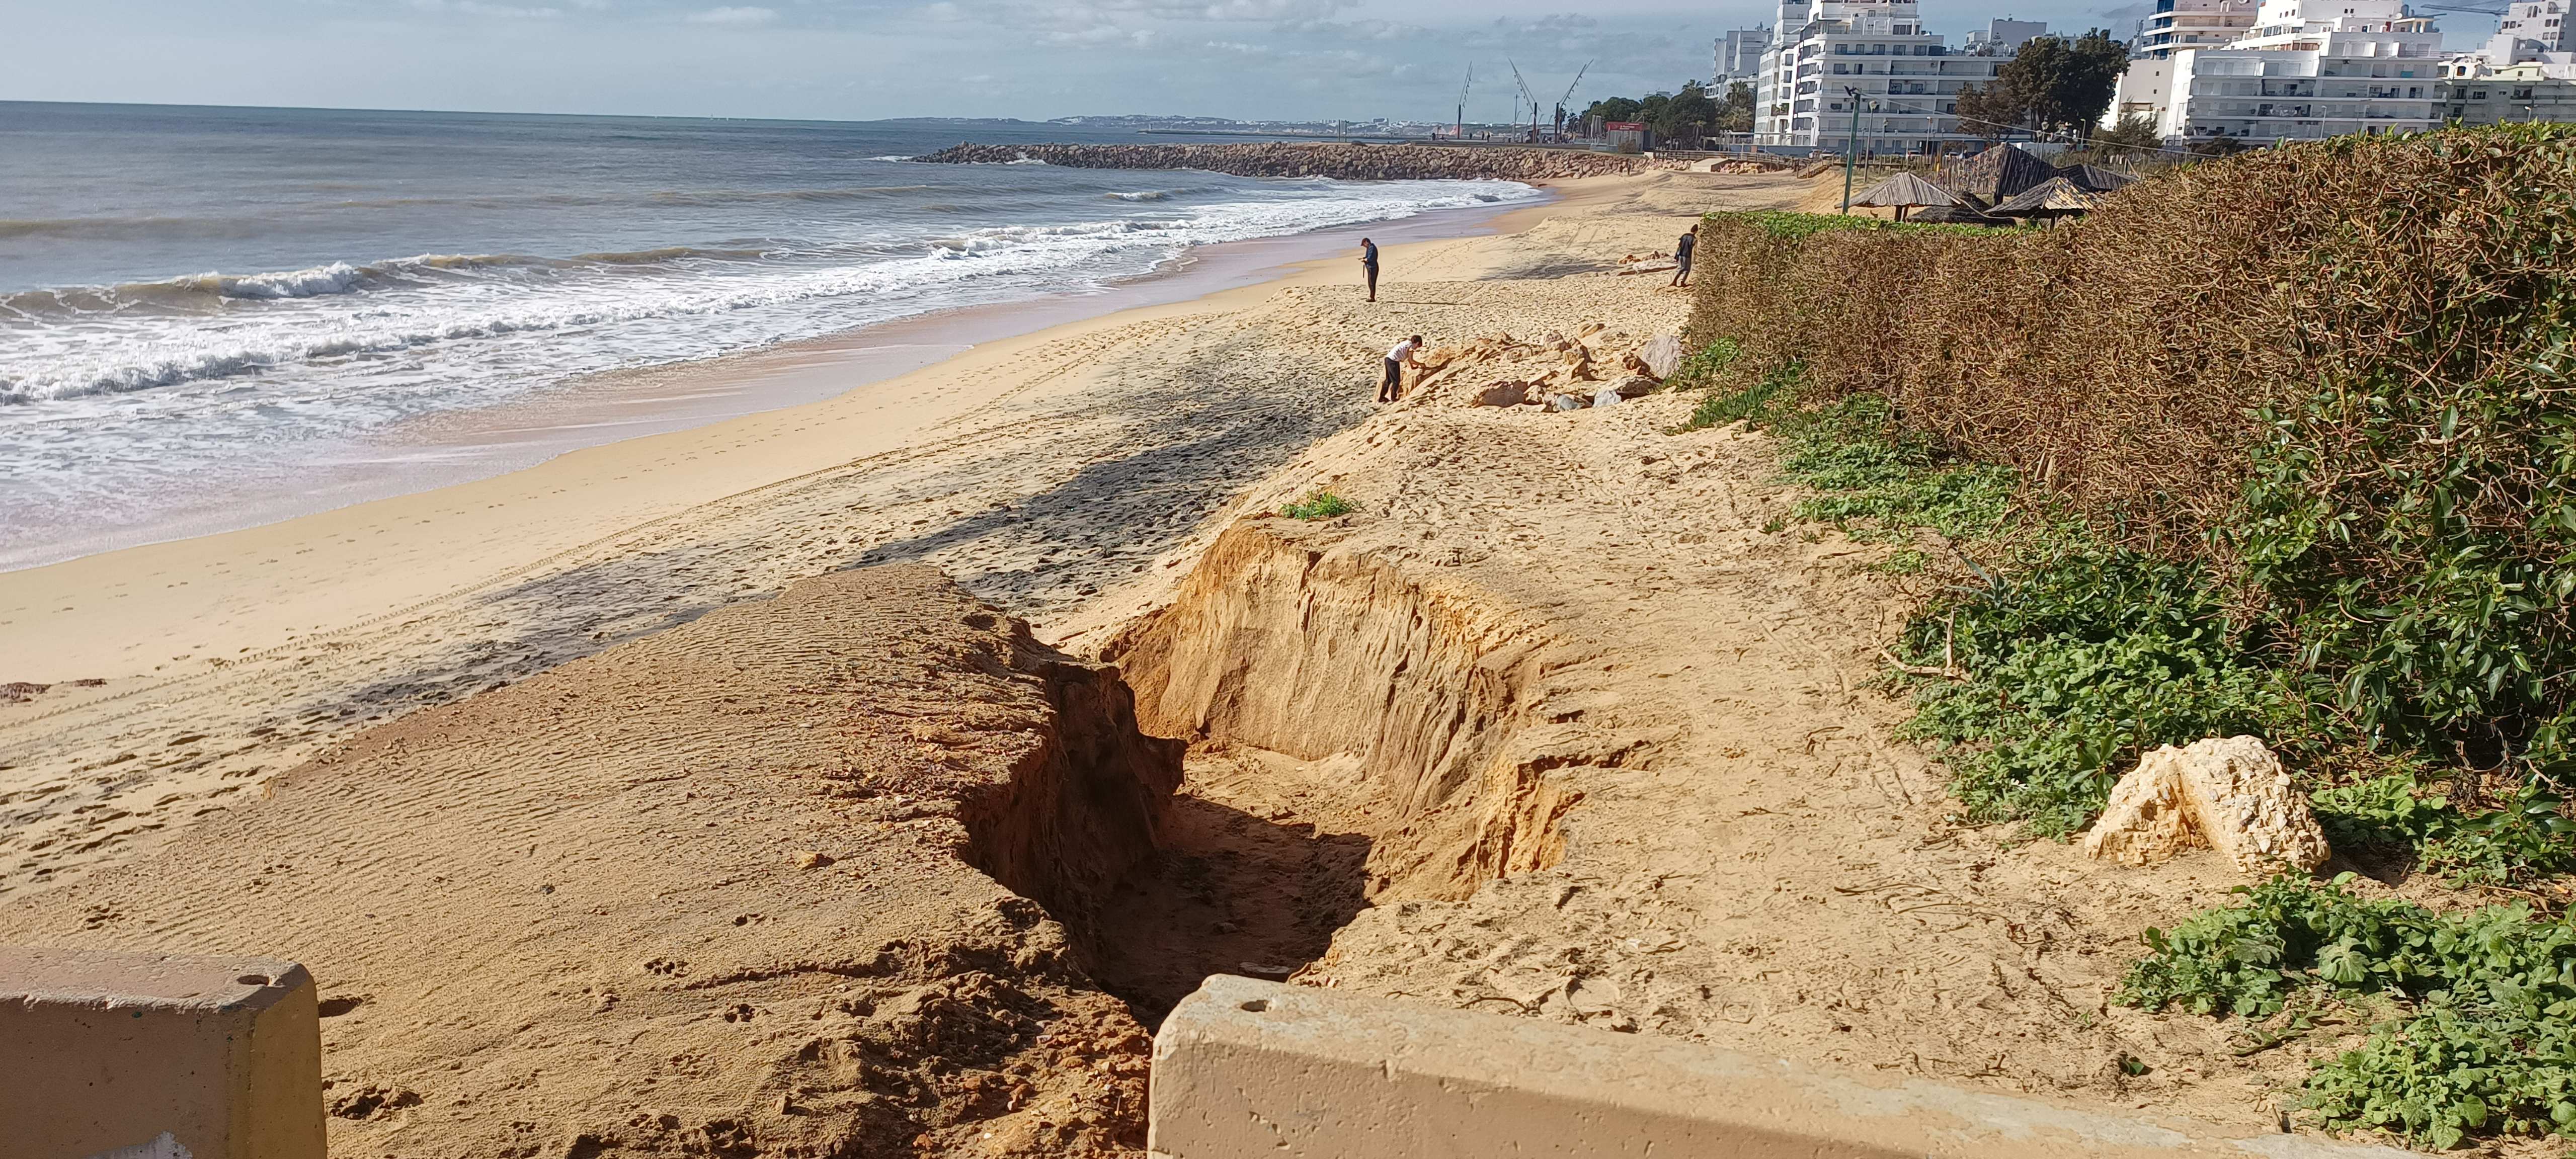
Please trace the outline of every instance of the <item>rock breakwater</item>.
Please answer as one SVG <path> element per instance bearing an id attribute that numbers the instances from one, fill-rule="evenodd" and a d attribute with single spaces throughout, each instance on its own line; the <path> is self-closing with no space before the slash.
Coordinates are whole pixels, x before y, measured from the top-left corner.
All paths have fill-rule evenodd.
<path id="1" fill-rule="evenodd" d="M 1537 148 L 1265 142 L 1259 143 L 1136 145 L 1035 144 L 1027 145 L 961 145 L 916 158 L 920 162 L 962 164 L 1040 161 L 1069 167 L 1123 169 L 1191 169 L 1254 177 L 1319 177 L 1354 180 L 1489 179 L 1532 181 L 1629 174 L 1685 168 L 1685 162 L 1629 155 Z"/>

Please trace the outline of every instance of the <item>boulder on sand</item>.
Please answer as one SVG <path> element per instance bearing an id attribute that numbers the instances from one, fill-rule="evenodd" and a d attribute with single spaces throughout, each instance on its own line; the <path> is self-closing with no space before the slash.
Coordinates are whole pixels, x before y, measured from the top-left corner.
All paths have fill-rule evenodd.
<path id="1" fill-rule="evenodd" d="M 1558 394 L 1551 399 L 1549 405 L 1552 411 L 1562 412 L 1586 408 L 1589 404 L 1585 397 L 1573 394 Z"/>
<path id="2" fill-rule="evenodd" d="M 1515 406 L 1527 401 L 1528 384 L 1514 381 L 1499 381 L 1486 386 L 1475 397 L 1471 405 L 1503 407 Z"/>
<path id="3" fill-rule="evenodd" d="M 1646 343 L 1637 353 L 1640 360 L 1645 363 L 1648 373 L 1659 380 L 1668 378 L 1674 373 L 1683 357 L 1683 350 L 1680 341 L 1676 336 L 1667 333 L 1657 335 Z"/>
<path id="4" fill-rule="evenodd" d="M 2154 865 L 2188 849 L 2215 846 L 2241 871 L 2263 877 L 2282 870 L 2313 871 L 2332 855 L 2309 805 L 2275 755 L 2256 737 L 2204 739 L 2187 746 L 2164 746 L 2144 755 L 2137 768 L 2116 783 L 2106 806 L 2082 843 L 2087 855 L 2134 865 Z"/>
<path id="5" fill-rule="evenodd" d="M 1612 388 L 1621 399 L 1634 399 L 1654 392 L 1659 385 L 1655 379 L 1639 375 L 1633 375 L 1623 379 Z"/>

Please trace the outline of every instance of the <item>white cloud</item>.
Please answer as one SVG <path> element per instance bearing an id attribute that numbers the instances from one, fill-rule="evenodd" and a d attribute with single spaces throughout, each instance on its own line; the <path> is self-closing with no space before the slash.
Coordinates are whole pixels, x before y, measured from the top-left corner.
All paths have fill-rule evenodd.
<path id="1" fill-rule="evenodd" d="M 729 6 L 709 9 L 689 14 L 685 19 L 693 23 L 736 25 L 764 24 L 775 20 L 779 14 L 773 9 L 753 6 Z"/>

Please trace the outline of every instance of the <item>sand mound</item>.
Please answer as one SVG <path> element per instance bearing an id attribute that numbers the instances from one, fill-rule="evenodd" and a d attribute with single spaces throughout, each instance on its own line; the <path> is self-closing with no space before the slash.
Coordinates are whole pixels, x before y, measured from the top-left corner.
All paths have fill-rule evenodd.
<path id="1" fill-rule="evenodd" d="M 1030 897 L 1078 914 L 1152 849 L 1156 819 L 1180 773 L 1177 746 L 1138 734 L 1129 693 L 1112 672 L 1054 653 L 926 567 L 841 572 L 359 736 L 275 781 L 272 799 L 200 826 L 160 854 L 0 911 L 0 937 L 24 942 L 290 956 L 320 979 L 336 1155 L 716 1155 L 1073 1154 L 1140 1147 L 1147 1039 L 1125 1009 L 1082 975 L 1064 931 Z"/>

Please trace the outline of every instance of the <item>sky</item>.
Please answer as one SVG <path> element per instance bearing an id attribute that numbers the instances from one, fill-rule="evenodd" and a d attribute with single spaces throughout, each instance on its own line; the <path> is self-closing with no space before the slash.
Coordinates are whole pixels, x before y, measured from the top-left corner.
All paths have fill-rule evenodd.
<path id="1" fill-rule="evenodd" d="M 826 119 L 932 116 L 1046 118 L 1086 114 L 1170 114 L 1262 119 L 1449 119 L 1469 65 L 1476 71 L 1467 119 L 1509 120 L 1513 60 L 1533 91 L 1550 104 L 1589 60 L 1574 106 L 1608 95 L 1639 95 L 1710 75 L 1716 37 L 1772 18 L 1767 0 L 1593 0 L 1572 11 L 1558 0 L 450 0 L 0 0 L 0 99 Z M 2015 0 L 2010 8 L 1926 0 L 1925 23 L 1952 42 L 1993 16 L 2046 20 L 2059 31 L 2103 26 L 2124 37 L 2150 8 L 2139 0 Z M 2483 39 L 2473 16 L 2444 19 L 2454 47 Z"/>

